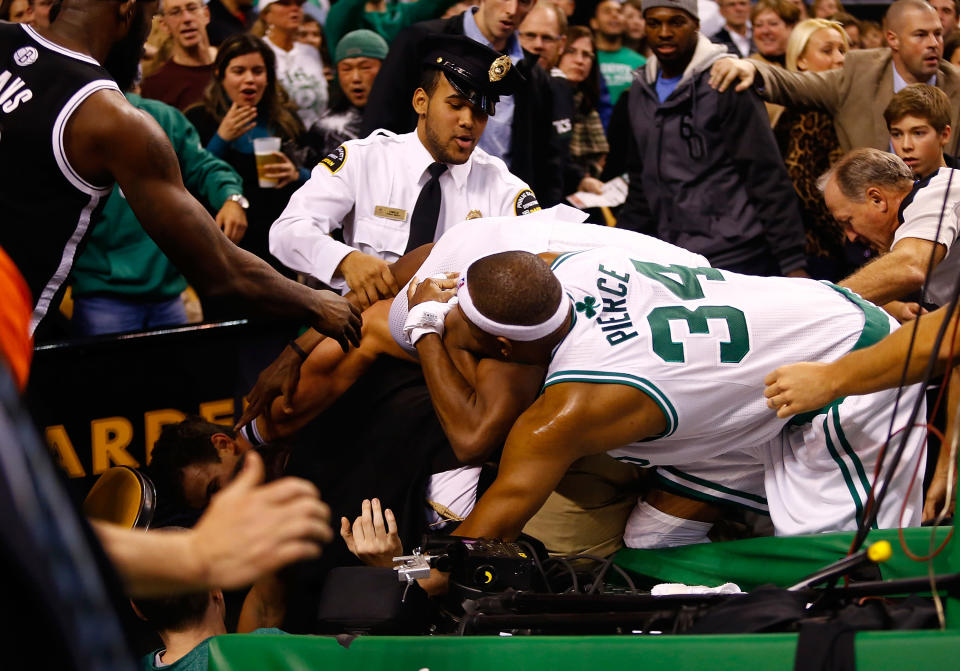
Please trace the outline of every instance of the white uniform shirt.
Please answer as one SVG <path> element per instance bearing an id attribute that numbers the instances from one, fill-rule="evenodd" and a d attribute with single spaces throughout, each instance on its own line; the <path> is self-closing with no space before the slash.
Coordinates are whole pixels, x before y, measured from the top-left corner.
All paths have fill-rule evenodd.
<path id="1" fill-rule="evenodd" d="M 293 195 L 285 210 L 269 231 L 270 252 L 291 269 L 308 274 L 337 289 L 347 288 L 342 278 L 333 276 L 343 257 L 356 250 L 393 262 L 403 254 L 408 240 L 410 220 L 422 188 L 429 178 L 427 170 L 434 160 L 414 132 L 399 136 L 380 130 L 363 139 L 347 141 L 316 165 L 308 182 Z M 523 181 L 510 173 L 502 161 L 476 148 L 467 163 L 449 166 L 439 179 L 442 194 L 440 214 L 434 240 L 463 220 L 482 217 L 526 214 L 540 209 L 533 193 Z M 344 244 L 334 240 L 329 234 L 342 227 Z"/>
<path id="2" fill-rule="evenodd" d="M 327 83 L 323 73 L 323 66 L 317 49 L 309 45 L 296 42 L 290 51 L 285 51 L 266 38 L 266 43 L 270 46 L 276 57 L 277 78 L 298 108 L 298 115 L 306 128 L 310 128 L 320 117 L 327 107 L 329 97 Z"/>
<path id="3" fill-rule="evenodd" d="M 765 407 L 763 376 L 785 361 L 833 361 L 852 350 L 875 343 L 898 325 L 886 312 L 845 290 L 809 279 L 747 276 L 709 268 L 694 268 L 639 260 L 630 251 L 612 247 L 562 255 L 551 266 L 574 305 L 574 324 L 551 358 L 544 386 L 568 382 L 619 384 L 643 390 L 662 410 L 668 426 L 661 436 L 610 451 L 611 456 L 636 463 L 675 466 L 707 460 L 731 450 L 761 444 L 775 437 L 787 422 Z"/>
<path id="4" fill-rule="evenodd" d="M 914 190 L 901 205 L 900 218 L 901 223 L 895 232 L 892 249 L 904 238 L 914 238 L 931 241 L 935 240 L 946 247 L 946 256 L 933 270 L 927 284 L 926 301 L 941 306 L 950 302 L 953 288 L 960 274 L 960 250 L 953 250 L 960 228 L 960 172 L 941 167 L 935 174 L 918 183 Z M 950 192 L 945 201 L 948 183 Z"/>

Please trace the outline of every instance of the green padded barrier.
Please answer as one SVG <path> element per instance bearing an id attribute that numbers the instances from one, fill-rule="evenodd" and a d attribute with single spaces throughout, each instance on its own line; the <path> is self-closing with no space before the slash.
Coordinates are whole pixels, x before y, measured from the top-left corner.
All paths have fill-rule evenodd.
<path id="1" fill-rule="evenodd" d="M 836 532 L 808 536 L 759 538 L 655 550 L 640 550 L 624 549 L 616 554 L 615 563 L 623 568 L 666 582 L 713 586 L 733 581 L 746 592 L 762 584 L 772 583 L 782 587 L 790 586 L 830 563 L 841 559 L 848 551 L 854 532 Z M 871 531 L 866 544 L 887 539 L 893 547 L 893 557 L 881 567 L 884 580 L 927 576 L 927 564 L 913 561 L 903 553 L 895 529 Z M 908 546 L 916 555 L 927 555 L 932 527 L 904 529 L 904 537 Z M 938 574 L 952 572 L 947 560 L 954 546 L 953 538 L 949 545 L 934 561 L 935 570 Z M 936 547 L 945 539 L 950 527 L 936 528 Z"/>
<path id="2" fill-rule="evenodd" d="M 330 637 L 246 635 L 231 635 L 214 638 L 209 647 L 209 671 L 423 671 L 489 671 L 493 670 L 526 671 L 615 671 L 629 669 L 648 671 L 792 671 L 796 647 L 796 634 L 759 634 L 755 635 L 614 637 L 360 637 L 347 650 Z M 901 671 L 921 669 L 941 670 L 957 668 L 960 633 L 931 631 L 907 632 L 869 632 L 856 636 L 857 668 L 866 671 Z"/>

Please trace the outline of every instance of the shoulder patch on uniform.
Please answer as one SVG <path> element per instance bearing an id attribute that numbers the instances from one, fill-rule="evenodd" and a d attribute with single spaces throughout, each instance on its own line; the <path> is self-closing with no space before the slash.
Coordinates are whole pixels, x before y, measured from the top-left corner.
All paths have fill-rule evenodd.
<path id="1" fill-rule="evenodd" d="M 516 197 L 514 203 L 515 215 L 521 216 L 533 213 L 542 210 L 534 193 L 528 188 L 519 192 Z"/>
<path id="2" fill-rule="evenodd" d="M 347 153 L 345 145 L 340 145 L 318 163 L 328 169 L 332 174 L 336 174 L 345 162 Z"/>

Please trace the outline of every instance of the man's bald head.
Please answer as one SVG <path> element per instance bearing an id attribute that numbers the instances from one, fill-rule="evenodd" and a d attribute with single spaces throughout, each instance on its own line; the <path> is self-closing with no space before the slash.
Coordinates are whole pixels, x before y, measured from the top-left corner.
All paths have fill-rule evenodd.
<path id="1" fill-rule="evenodd" d="M 520 251 L 509 251 L 488 256 L 475 261 L 470 267 L 467 274 L 467 284 L 473 304 L 482 315 L 501 324 L 522 325 L 534 325 L 543 323 L 556 312 L 563 295 L 561 285 L 544 261 L 534 254 Z"/>
<path id="2" fill-rule="evenodd" d="M 901 33 L 905 30 L 904 21 L 906 16 L 913 11 L 917 11 L 925 13 L 932 13 L 932 15 L 937 16 L 937 10 L 925 0 L 896 0 L 889 7 L 885 15 L 885 22 L 887 29 L 897 33 Z"/>
<path id="3" fill-rule="evenodd" d="M 892 53 L 894 66 L 899 74 L 908 84 L 929 82 L 937 74 L 943 51 L 943 30 L 937 10 L 923 0 L 898 0 L 889 7 L 886 18 L 886 38 Z"/>

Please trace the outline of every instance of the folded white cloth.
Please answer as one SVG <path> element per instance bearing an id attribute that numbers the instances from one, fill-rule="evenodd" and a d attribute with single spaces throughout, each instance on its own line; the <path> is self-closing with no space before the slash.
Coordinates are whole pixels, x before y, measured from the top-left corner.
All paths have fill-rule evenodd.
<path id="1" fill-rule="evenodd" d="M 732 594 L 743 593 L 741 589 L 735 583 L 728 583 L 715 587 L 709 587 L 701 585 L 687 585 L 679 583 L 662 583 L 654 586 L 651 590 L 651 596 L 658 596 L 684 594 Z"/>

